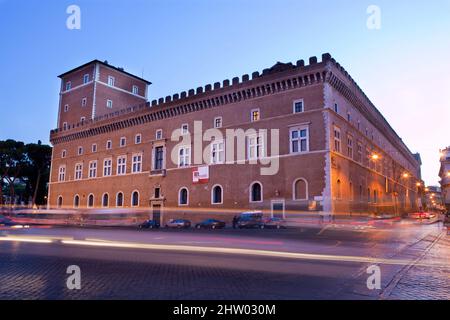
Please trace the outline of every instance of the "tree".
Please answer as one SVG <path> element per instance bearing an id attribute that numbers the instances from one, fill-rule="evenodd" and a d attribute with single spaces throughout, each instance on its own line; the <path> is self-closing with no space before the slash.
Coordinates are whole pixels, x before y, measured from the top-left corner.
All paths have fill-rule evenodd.
<path id="1" fill-rule="evenodd" d="M 26 177 L 29 185 L 32 191 L 32 201 L 33 205 L 38 204 L 43 204 L 43 199 L 46 193 L 45 191 L 45 187 L 49 179 L 51 158 L 52 148 L 47 145 L 42 145 L 41 140 L 36 144 L 28 144 L 25 146 L 25 150 L 27 158 L 27 168 L 24 173 L 24 177 Z"/>
<path id="2" fill-rule="evenodd" d="M 8 185 L 9 195 L 12 199 L 15 199 L 16 189 L 19 191 L 22 197 L 32 198 L 33 204 L 43 204 L 46 191 L 46 186 L 48 182 L 51 158 L 51 146 L 43 145 L 39 140 L 37 144 L 29 144 L 25 145 L 23 142 L 11 140 L 0 141 L 0 204 L 3 204 L 3 190 L 1 186 Z M 24 189 L 24 183 L 26 186 Z"/>
<path id="3" fill-rule="evenodd" d="M 5 141 L 0 141 L 0 153 L 1 177 L 2 181 L 6 180 L 7 184 L 8 182 L 10 196 L 14 199 L 15 195 L 14 185 L 17 180 L 20 176 L 21 172 L 25 165 L 26 161 L 24 150 L 24 143 L 10 139 Z"/>

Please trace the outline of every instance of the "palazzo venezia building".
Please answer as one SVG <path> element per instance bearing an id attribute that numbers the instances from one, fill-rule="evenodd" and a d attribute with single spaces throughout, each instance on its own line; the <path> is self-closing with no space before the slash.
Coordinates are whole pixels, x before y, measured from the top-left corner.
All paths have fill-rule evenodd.
<path id="1" fill-rule="evenodd" d="M 401 214 L 417 210 L 420 175 L 420 156 L 412 153 L 343 67 L 328 54 L 323 54 L 321 61 L 312 56 L 306 64 L 302 59 L 295 63 L 278 63 L 262 72 L 226 80 L 151 101 L 146 97 L 150 82 L 104 62 L 95 60 L 61 75 L 61 85 L 58 128 L 51 131 L 50 138 L 53 148 L 49 196 L 49 207 L 89 209 L 108 208 L 112 210 L 146 210 L 150 218 L 163 219 L 186 216 L 195 221 L 208 217 L 220 217 L 225 220 L 242 211 L 262 210 L 268 214 L 285 215 L 307 212 L 317 213 L 352 214 L 389 213 Z M 224 132 L 228 129 L 257 130 L 268 129 L 268 136 L 246 137 L 244 164 L 228 160 L 225 156 L 228 140 L 213 141 L 211 147 L 213 154 L 209 163 L 193 164 L 193 145 L 180 146 L 179 141 L 171 141 L 172 132 L 178 128 L 188 135 L 193 135 L 194 121 L 201 121 L 203 129 L 215 128 Z M 279 129 L 279 169 L 275 175 L 261 175 L 262 162 L 250 163 L 251 158 L 270 159 L 273 155 L 270 134 L 272 129 Z M 192 173 L 198 171 L 203 180 L 197 181 Z M 178 156 L 178 162 L 171 161 L 172 151 Z M 203 149 L 212 143 L 205 140 Z"/>

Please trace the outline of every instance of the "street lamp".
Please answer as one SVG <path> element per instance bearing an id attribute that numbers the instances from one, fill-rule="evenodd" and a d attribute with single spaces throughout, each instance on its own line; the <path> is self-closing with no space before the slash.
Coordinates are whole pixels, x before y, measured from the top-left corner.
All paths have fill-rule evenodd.
<path id="1" fill-rule="evenodd" d="M 371 159 L 375 161 L 380 159 L 380 156 L 377 154 L 375 153 L 371 155 Z"/>
<path id="2" fill-rule="evenodd" d="M 409 178 L 409 174 L 407 173 L 403 173 L 402 177 L 403 175 L 403 178 L 407 179 L 405 178 Z"/>

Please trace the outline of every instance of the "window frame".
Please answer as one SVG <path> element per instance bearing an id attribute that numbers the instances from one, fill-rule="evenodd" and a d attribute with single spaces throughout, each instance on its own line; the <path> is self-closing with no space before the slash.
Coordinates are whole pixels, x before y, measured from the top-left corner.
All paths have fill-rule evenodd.
<path id="1" fill-rule="evenodd" d="M 309 132 L 309 127 L 308 125 L 305 125 L 301 126 L 291 127 L 289 131 L 289 148 L 290 154 L 295 154 L 308 153 L 310 150 L 310 144 L 309 139 L 310 141 Z M 298 151 L 294 151 L 293 143 L 298 141 Z M 302 141 L 306 141 L 306 150 L 302 151 Z M 306 131 L 306 136 L 304 137 L 300 136 L 302 131 Z M 293 132 L 297 132 L 297 138 L 293 138 Z"/>
<path id="2" fill-rule="evenodd" d="M 219 205 L 223 204 L 224 198 L 223 200 L 224 191 L 222 185 L 218 184 L 215 184 L 211 189 L 211 204 L 214 205 Z M 214 196 L 215 192 L 213 191 L 217 188 L 215 187 L 220 187 L 221 191 L 221 197 L 220 202 L 214 202 Z"/>
<path id="3" fill-rule="evenodd" d="M 250 122 L 257 122 L 261 120 L 261 113 L 260 108 L 253 108 L 255 109 L 251 109 L 250 114 Z M 254 113 L 257 112 L 258 117 L 257 118 L 255 121 L 254 117 Z"/>
<path id="4" fill-rule="evenodd" d="M 295 114 L 304 113 L 305 111 L 304 99 L 298 99 L 293 101 L 293 114 Z M 298 103 L 301 103 L 302 107 L 301 106 L 301 111 L 297 111 L 296 108 L 296 107 Z"/>
<path id="5" fill-rule="evenodd" d="M 260 203 L 264 202 L 263 190 L 263 186 L 261 182 L 259 181 L 254 181 L 250 184 L 249 189 L 249 203 Z M 258 184 L 260 187 L 260 200 L 253 200 L 253 187 Z"/>
<path id="6" fill-rule="evenodd" d="M 184 186 L 180 188 L 178 192 L 178 206 L 189 206 L 189 191 L 187 187 Z M 182 203 L 181 200 L 181 192 L 184 190 L 186 190 L 186 203 Z"/>
<path id="7" fill-rule="evenodd" d="M 127 157 L 126 155 L 122 155 L 117 157 L 117 162 L 116 160 L 117 165 L 116 170 L 116 175 L 119 176 L 126 175 L 127 169 L 126 167 L 127 163 Z M 123 160 L 123 164 L 122 162 L 121 160 Z"/>
<path id="8" fill-rule="evenodd" d="M 183 145 L 178 147 L 178 168 L 183 168 L 192 166 L 191 165 L 191 145 Z M 182 156 L 181 154 L 180 154 L 182 150 L 184 151 Z M 188 152 L 185 151 L 188 150 Z M 184 161 L 181 161 L 183 159 Z M 183 166 L 182 163 L 182 162 L 183 162 Z"/>
<path id="9" fill-rule="evenodd" d="M 110 157 L 108 158 L 104 158 L 103 161 L 103 177 L 108 177 L 112 176 L 112 158 Z M 106 174 L 107 173 L 109 174 Z"/>
<path id="10" fill-rule="evenodd" d="M 138 173 L 142 173 L 142 168 L 143 156 L 142 152 L 137 152 L 139 153 L 133 153 L 132 156 L 132 162 L 131 173 L 136 174 Z M 135 161 L 135 159 L 137 156 L 139 160 Z M 135 168 L 138 169 L 140 170 L 135 170 Z"/>

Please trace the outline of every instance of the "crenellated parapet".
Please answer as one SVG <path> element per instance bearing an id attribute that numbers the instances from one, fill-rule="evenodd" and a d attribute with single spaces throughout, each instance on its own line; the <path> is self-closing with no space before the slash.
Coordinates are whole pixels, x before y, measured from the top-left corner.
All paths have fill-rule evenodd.
<path id="1" fill-rule="evenodd" d="M 122 110 L 72 125 L 69 125 L 65 131 L 61 128 L 52 130 L 50 136 L 50 140 L 54 143 L 60 139 L 59 135 L 79 136 L 72 131 L 89 127 L 101 122 L 116 118 L 125 117 L 135 112 L 146 110 L 150 112 L 157 109 L 168 108 L 167 112 L 162 112 L 165 114 L 173 114 L 172 110 L 178 108 L 193 110 L 193 108 L 184 106 L 196 105 L 200 102 L 193 102 L 198 100 L 208 106 L 217 106 L 258 97 L 313 84 L 325 81 L 326 72 L 318 70 L 328 61 L 332 59 L 330 54 L 322 54 L 322 62 L 319 63 L 317 57 L 310 57 L 309 64 L 305 64 L 304 60 L 298 60 L 296 64 L 278 62 L 270 68 L 264 69 L 261 73 L 257 71 L 253 72 L 251 78 L 247 73 L 239 77 L 233 77 L 232 80 L 226 79 L 221 82 L 216 82 L 212 85 L 208 84 L 204 86 L 159 98 L 146 103 L 135 106 L 131 106 Z M 278 80 L 283 73 L 286 73 L 286 80 Z M 317 71 L 312 72 L 316 67 Z"/>
<path id="2" fill-rule="evenodd" d="M 123 128 L 135 124 L 140 124 L 164 119 L 191 112 L 199 111 L 208 108 L 218 107 L 237 102 L 256 98 L 325 82 L 327 73 L 324 68 L 326 62 L 332 58 L 329 54 L 323 54 L 321 64 L 316 57 L 309 58 L 309 64 L 305 65 L 304 60 L 299 60 L 296 64 L 279 62 L 269 69 L 264 69 L 261 74 L 257 71 L 253 72 L 251 77 L 247 74 L 222 81 L 200 87 L 162 98 L 154 99 L 149 103 L 129 108 L 73 126 L 66 130 L 56 129 L 51 132 L 50 141 L 54 144 L 83 138 L 87 136 L 109 132 L 118 128 Z M 143 114 L 135 117 L 135 113 Z"/>

